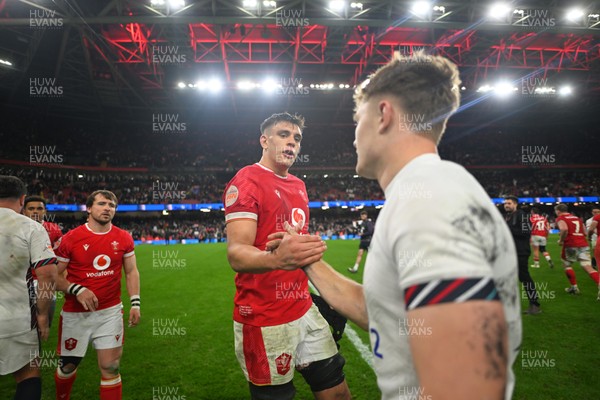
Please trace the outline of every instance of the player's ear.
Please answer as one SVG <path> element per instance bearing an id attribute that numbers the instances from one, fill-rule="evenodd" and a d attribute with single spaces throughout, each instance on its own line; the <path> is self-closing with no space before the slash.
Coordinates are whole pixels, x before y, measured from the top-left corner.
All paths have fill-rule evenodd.
<path id="1" fill-rule="evenodd" d="M 261 147 L 264 149 L 262 150 L 267 149 L 268 145 L 267 142 L 268 138 L 267 138 L 266 134 L 262 133 L 260 137 L 260 141 Z"/>
<path id="2" fill-rule="evenodd" d="M 23 208 L 25 203 L 24 201 L 26 197 L 26 195 L 22 195 L 19 199 L 19 204 L 21 208 L 22 210 Z"/>
<path id="3" fill-rule="evenodd" d="M 379 125 L 378 130 L 380 134 L 385 134 L 389 129 L 392 125 L 394 118 L 394 108 L 392 104 L 389 100 L 383 100 L 379 101 L 378 106 Z"/>

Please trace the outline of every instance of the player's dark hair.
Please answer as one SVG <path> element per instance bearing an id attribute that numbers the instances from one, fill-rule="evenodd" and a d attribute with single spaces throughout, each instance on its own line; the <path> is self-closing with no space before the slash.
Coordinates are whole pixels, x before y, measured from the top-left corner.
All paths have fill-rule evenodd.
<path id="1" fill-rule="evenodd" d="M 29 202 L 39 202 L 43 203 L 45 209 L 47 205 L 47 200 L 40 196 L 27 196 L 24 201 L 24 207 L 26 207 Z"/>
<path id="2" fill-rule="evenodd" d="M 267 129 L 276 124 L 280 122 L 289 122 L 297 126 L 302 131 L 305 126 L 304 124 L 305 120 L 303 116 L 296 114 L 292 115 L 286 112 L 272 115 L 261 123 L 260 128 L 261 134 L 264 134 Z"/>
<path id="3" fill-rule="evenodd" d="M 532 207 L 531 209 L 531 213 L 534 214 L 539 214 L 539 209 L 535 207 Z"/>
<path id="4" fill-rule="evenodd" d="M 568 212 L 568 206 L 562 202 L 554 207 L 554 209 L 559 211 L 562 212 Z"/>
<path id="5" fill-rule="evenodd" d="M 360 215 L 368 215 L 367 211 L 362 211 L 361 210 Z"/>
<path id="6" fill-rule="evenodd" d="M 89 195 L 86 201 L 86 204 L 87 208 L 91 208 L 93 204 L 97 195 L 101 195 L 106 198 L 111 200 L 116 204 L 114 205 L 118 204 L 118 201 L 116 196 L 113 192 L 106 190 L 96 190 Z"/>
<path id="7" fill-rule="evenodd" d="M 507 196 L 505 196 L 504 199 L 506 200 L 510 200 L 517 204 L 519 203 L 518 198 L 518 197 L 511 195 Z"/>
<path id="8" fill-rule="evenodd" d="M 18 177 L 5 175 L 0 175 L 0 199 L 18 199 L 22 196 L 26 194 L 26 186 L 24 182 L 20 179 Z"/>

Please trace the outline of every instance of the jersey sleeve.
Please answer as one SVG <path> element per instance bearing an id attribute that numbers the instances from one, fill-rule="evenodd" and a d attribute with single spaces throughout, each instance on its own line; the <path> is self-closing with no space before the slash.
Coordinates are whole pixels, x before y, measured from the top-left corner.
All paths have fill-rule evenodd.
<path id="1" fill-rule="evenodd" d="M 36 223 L 33 227 L 31 234 L 30 249 L 30 264 L 34 269 L 48 264 L 52 264 L 57 262 L 56 256 L 52 248 L 48 234 L 44 228 L 39 224 Z"/>
<path id="2" fill-rule="evenodd" d="M 66 235 L 61 237 L 61 239 L 57 249 L 55 251 L 58 261 L 68 263 L 70 260 L 71 255 L 70 254 L 71 250 L 70 241 L 70 237 L 72 237 L 68 234 Z"/>
<path id="3" fill-rule="evenodd" d="M 132 237 L 127 231 L 123 231 L 123 235 L 125 243 L 125 252 L 123 256 L 125 258 L 133 256 L 135 254 L 134 249 L 134 242 Z"/>
<path id="4" fill-rule="evenodd" d="M 500 251 L 494 242 L 496 238 L 502 236 L 495 230 L 501 230 L 504 226 L 498 226 L 498 219 L 493 218 L 488 209 L 474 207 L 470 210 L 466 209 L 453 217 L 444 216 L 442 211 L 435 211 L 438 215 L 427 214 L 427 209 L 412 213 L 412 217 L 408 217 L 408 228 L 399 228 L 400 234 L 395 236 L 393 251 L 394 261 L 399 273 L 399 285 L 403 292 L 407 311 L 420 307 L 443 303 L 476 300 L 500 300 L 494 281 L 490 258 Z M 424 206 L 433 209 L 433 205 L 422 204 L 416 207 Z M 437 221 L 433 226 L 430 221 Z"/>
<path id="5" fill-rule="evenodd" d="M 259 198 L 259 191 L 257 183 L 244 173 L 242 174 L 238 173 L 227 186 L 223 197 L 223 201 L 225 208 L 225 218 L 226 222 L 238 219 L 249 219 L 258 220 Z"/>

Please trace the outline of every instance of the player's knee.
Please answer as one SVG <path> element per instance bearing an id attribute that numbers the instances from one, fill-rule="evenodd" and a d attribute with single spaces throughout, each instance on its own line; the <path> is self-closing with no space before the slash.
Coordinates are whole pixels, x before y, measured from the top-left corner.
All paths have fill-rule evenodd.
<path id="1" fill-rule="evenodd" d="M 119 374 L 120 364 L 119 360 L 112 360 L 108 362 L 106 362 L 101 364 L 100 367 L 102 371 L 110 375 L 117 375 Z"/>
<path id="2" fill-rule="evenodd" d="M 61 356 L 59 360 L 59 367 L 60 371 L 64 374 L 71 374 L 76 370 L 82 359 L 81 357 L 77 357 Z"/>
<path id="3" fill-rule="evenodd" d="M 294 386 L 292 381 L 291 381 L 282 385 L 269 385 L 259 386 L 249 382 L 250 391 L 252 400 L 293 400 L 296 394 L 296 390 Z"/>
<path id="4" fill-rule="evenodd" d="M 336 386 L 342 383 L 345 379 L 343 368 L 345 364 L 345 360 L 339 353 L 328 359 L 312 362 L 306 367 L 299 370 L 310 387 L 313 392 L 319 392 Z"/>

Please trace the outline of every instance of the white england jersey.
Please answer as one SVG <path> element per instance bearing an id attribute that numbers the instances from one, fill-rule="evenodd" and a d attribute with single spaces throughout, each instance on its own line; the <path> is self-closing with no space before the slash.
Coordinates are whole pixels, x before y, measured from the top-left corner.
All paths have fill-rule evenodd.
<path id="1" fill-rule="evenodd" d="M 585 221 L 587 231 L 589 232 L 590 227 L 594 217 L 592 215 L 592 217 L 586 220 L 586 223 Z M 591 237 L 591 244 L 593 245 L 597 240 L 597 234 L 595 230 L 593 234 Z"/>
<path id="2" fill-rule="evenodd" d="M 521 324 L 516 251 L 510 232 L 503 218 L 481 186 L 464 168 L 454 163 L 441 160 L 437 154 L 427 154 L 415 158 L 396 175 L 385 190 L 386 203 L 380 213 L 366 263 L 364 277 L 364 288 L 369 318 L 369 331 L 378 383 L 384 400 L 411 399 L 421 390 L 412 359 L 407 332 L 415 329 L 406 318 L 407 310 L 445 302 L 457 302 L 472 299 L 501 299 L 509 327 L 509 361 L 506 400 L 511 398 L 514 386 L 512 367 L 518 353 L 521 341 Z M 451 288 L 461 286 L 461 292 L 453 298 Z M 451 283 L 444 288 L 438 289 L 447 282 Z"/>
<path id="3" fill-rule="evenodd" d="M 36 327 L 35 311 L 35 295 L 31 270 L 38 266 L 56 262 L 48 234 L 41 224 L 8 208 L 0 208 L 0 338 L 15 336 L 28 332 Z"/>

